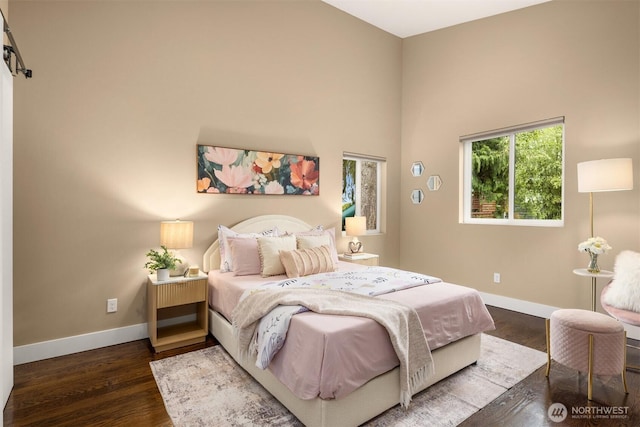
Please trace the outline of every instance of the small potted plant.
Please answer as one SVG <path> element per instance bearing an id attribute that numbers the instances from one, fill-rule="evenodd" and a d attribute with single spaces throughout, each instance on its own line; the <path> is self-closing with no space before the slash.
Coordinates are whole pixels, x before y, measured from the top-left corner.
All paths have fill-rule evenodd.
<path id="1" fill-rule="evenodd" d="M 179 258 L 175 257 L 165 246 L 161 246 L 162 252 L 152 249 L 145 255 L 150 259 L 145 263 L 144 267 L 148 269 L 152 272 L 156 272 L 158 281 L 164 281 L 169 279 L 169 274 L 170 270 L 174 270 L 178 264 L 183 262 Z"/>

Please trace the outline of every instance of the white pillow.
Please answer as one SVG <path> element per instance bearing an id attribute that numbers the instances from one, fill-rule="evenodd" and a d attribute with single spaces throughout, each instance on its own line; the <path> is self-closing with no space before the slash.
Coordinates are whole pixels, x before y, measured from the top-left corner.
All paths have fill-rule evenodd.
<path id="1" fill-rule="evenodd" d="M 640 253 L 632 251 L 622 251 L 616 258 L 614 269 L 614 278 L 603 298 L 604 303 L 617 308 L 634 311 L 640 313 Z"/>
<path id="2" fill-rule="evenodd" d="M 279 251 L 291 251 L 296 249 L 296 238 L 292 235 L 287 236 L 275 237 L 258 237 L 258 249 L 261 265 L 261 275 L 264 277 L 285 274 L 285 269 L 280 259 Z"/>
<path id="3" fill-rule="evenodd" d="M 335 229 L 331 228 L 326 230 L 322 230 L 318 227 L 306 232 L 301 232 L 293 233 L 297 239 L 297 249 L 303 249 L 328 245 L 334 263 L 337 265 L 338 261 L 338 255 L 335 242 Z"/>
<path id="4" fill-rule="evenodd" d="M 222 225 L 218 225 L 218 236 L 220 259 L 220 272 L 229 272 L 233 270 L 233 266 L 231 249 L 228 241 L 228 237 L 251 238 L 255 238 L 263 236 L 277 236 L 278 232 L 277 228 L 270 229 L 257 233 L 239 233 Z"/>
<path id="5" fill-rule="evenodd" d="M 297 247 L 299 249 L 307 249 L 315 247 L 324 246 L 331 246 L 332 243 L 329 235 L 325 234 L 321 234 L 319 235 L 296 235 Z"/>
<path id="6" fill-rule="evenodd" d="M 318 225 L 306 231 L 298 231 L 292 232 L 288 230 L 280 230 L 282 236 L 283 235 L 287 235 L 306 234 L 310 234 L 314 233 L 318 234 L 323 232 L 324 231 L 324 227 L 322 225 Z"/>

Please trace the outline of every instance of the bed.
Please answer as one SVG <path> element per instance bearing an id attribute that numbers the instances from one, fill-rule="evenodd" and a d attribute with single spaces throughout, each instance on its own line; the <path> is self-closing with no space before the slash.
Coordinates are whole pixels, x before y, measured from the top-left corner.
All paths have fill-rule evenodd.
<path id="1" fill-rule="evenodd" d="M 244 290 L 257 286 L 264 282 L 284 279 L 288 276 L 274 276 L 266 279 L 259 276 L 235 276 L 230 272 L 221 272 L 219 243 L 217 239 L 203 255 L 203 270 L 209 275 L 209 329 L 212 334 L 237 362 L 298 418 L 305 426 L 355 426 L 365 422 L 399 403 L 400 389 L 400 371 L 393 361 L 393 351 L 386 335 L 387 344 L 380 344 L 375 340 L 384 340 L 385 331 L 373 320 L 347 316 L 334 316 L 309 312 L 293 316 L 285 344 L 265 371 L 256 367 L 254 358 L 247 360 L 238 357 L 237 341 L 230 321 L 230 313 Z M 430 346 L 435 371 L 416 393 L 465 367 L 476 362 L 480 354 L 480 333 L 494 328 L 493 321 L 477 292 L 469 288 L 442 282 L 404 290 L 381 296 L 414 307 L 419 314 Z M 258 233 L 276 228 L 281 233 L 305 233 L 315 228 L 309 224 L 294 217 L 279 215 L 265 215 L 246 220 L 230 228 L 237 233 Z M 343 378 L 350 375 L 354 369 L 345 352 L 365 352 L 357 356 L 357 378 Z M 367 268 L 356 264 L 338 262 L 338 270 Z M 425 291 L 437 297 L 431 298 L 422 296 Z M 313 349 L 310 353 L 303 353 L 302 348 Z M 297 366 L 303 366 L 301 373 L 296 371 Z M 366 346 L 379 346 L 372 350 Z M 308 364 L 300 364 L 302 358 Z"/>

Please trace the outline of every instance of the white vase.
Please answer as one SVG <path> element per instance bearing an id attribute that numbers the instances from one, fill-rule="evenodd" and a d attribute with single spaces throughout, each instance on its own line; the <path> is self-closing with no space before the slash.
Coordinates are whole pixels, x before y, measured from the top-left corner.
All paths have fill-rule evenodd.
<path id="1" fill-rule="evenodd" d="M 169 280 L 170 269 L 158 269 L 156 272 L 158 281 L 164 281 Z"/>

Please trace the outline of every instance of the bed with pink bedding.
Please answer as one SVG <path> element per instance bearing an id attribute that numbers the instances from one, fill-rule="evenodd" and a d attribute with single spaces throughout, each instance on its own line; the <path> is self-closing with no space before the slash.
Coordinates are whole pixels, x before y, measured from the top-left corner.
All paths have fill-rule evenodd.
<path id="1" fill-rule="evenodd" d="M 271 283 L 287 279 L 287 275 L 278 275 L 265 278 L 258 274 L 240 276 L 217 269 L 220 257 L 215 242 L 205 255 L 203 266 L 209 278 L 210 331 L 239 363 L 306 425 L 320 426 L 357 425 L 383 412 L 398 403 L 398 359 L 386 330 L 374 320 L 362 317 L 329 315 L 307 311 L 292 316 L 284 345 L 275 355 L 266 370 L 257 368 L 254 361 L 239 360 L 231 325 L 232 313 L 244 292 Z M 477 290 L 440 281 L 377 296 L 406 305 L 414 309 L 418 315 L 431 351 L 436 372 L 422 389 L 476 361 L 479 356 L 481 332 L 495 328 L 493 322 Z M 302 232 L 312 227 L 296 218 L 269 215 L 248 220 L 232 228 L 241 232 L 258 232 L 273 226 L 289 232 Z M 338 271 L 346 271 L 369 268 L 358 264 L 337 262 Z"/>

